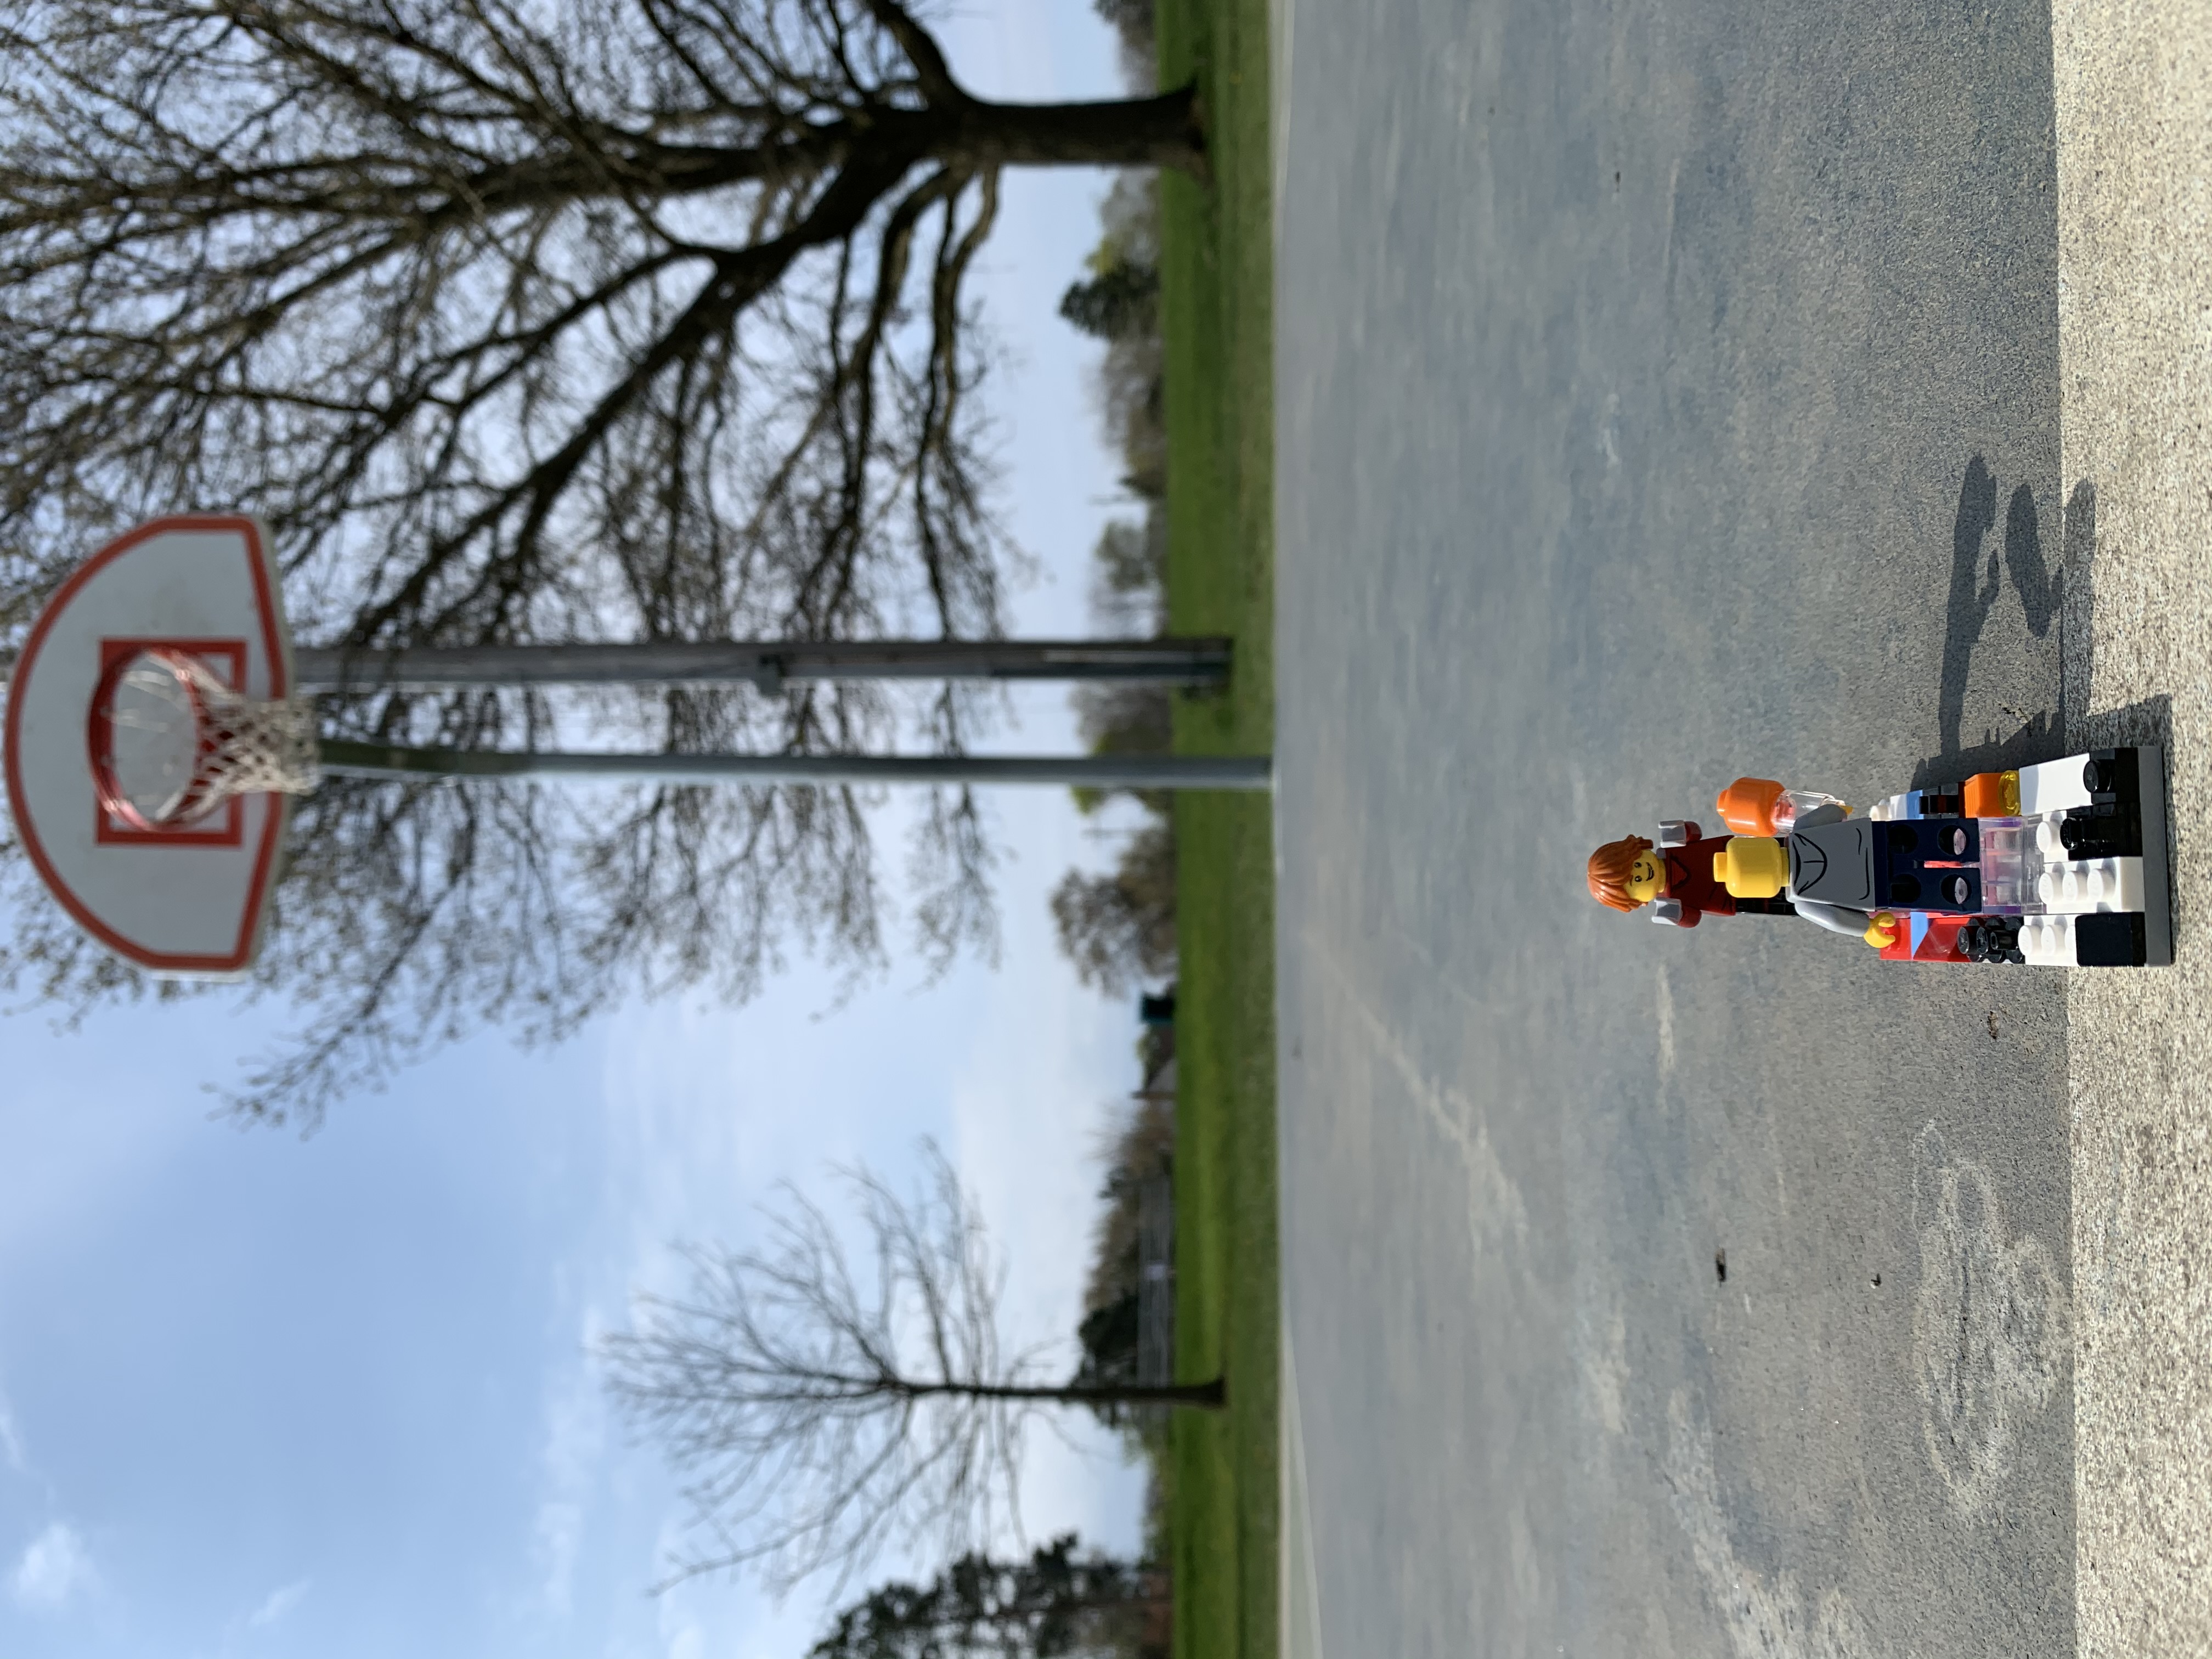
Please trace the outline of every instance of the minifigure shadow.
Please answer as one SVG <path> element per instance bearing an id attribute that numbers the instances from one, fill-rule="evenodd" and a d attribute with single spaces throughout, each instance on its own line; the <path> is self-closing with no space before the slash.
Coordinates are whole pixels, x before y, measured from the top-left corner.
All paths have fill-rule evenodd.
<path id="1" fill-rule="evenodd" d="M 2171 755 L 2172 696 L 2166 693 L 2109 709 L 2091 713 L 2086 706 L 2091 692 L 2094 654 L 2092 622 L 2096 545 L 2096 492 L 2094 483 L 2086 479 L 2077 482 L 2066 503 L 2063 564 L 2066 584 L 2062 611 L 2062 670 L 2060 702 L 2064 717 L 2059 754 L 2124 745 L 2154 744 Z"/>
<path id="2" fill-rule="evenodd" d="M 2006 505 L 2001 546 L 1984 549 L 1997 521 L 1998 483 L 1978 453 L 1967 465 L 1954 528 L 1954 552 L 1938 697 L 1939 754 L 1914 769 L 1915 788 L 2054 758 L 2066 751 L 2066 619 L 2070 581 L 2075 600 L 2085 599 L 2094 544 L 2094 485 L 2084 479 L 2066 505 L 2060 567 L 2054 570 L 2047 562 L 2033 489 L 2024 483 L 2013 491 Z M 1967 746 L 1961 730 L 1973 654 L 2007 575 L 2021 599 L 2030 635 L 2041 640 L 2056 623 L 2062 630 L 2059 708 L 2038 711 L 2009 733 Z"/>
<path id="3" fill-rule="evenodd" d="M 2002 551 L 1983 550 L 1996 518 L 1996 483 L 1978 454 L 1969 462 L 1954 525 L 1954 557 L 1939 702 L 1939 732 L 1944 751 L 1914 768 L 1912 787 L 1958 783 L 1978 773 L 2008 769 L 2094 749 L 2154 744 L 2171 756 L 2172 697 L 2163 694 L 2111 709 L 2087 712 L 2094 665 L 2093 604 L 2096 550 L 2096 489 L 2092 480 L 2078 480 L 2065 502 L 2060 566 L 2055 572 L 2045 562 L 2033 491 L 2024 483 L 2013 492 L 2008 505 Z M 1960 741 L 1960 729 L 1972 656 L 2006 574 L 2020 594 L 2031 634 L 2041 639 L 2054 624 L 2061 629 L 2058 708 L 2035 714 L 2011 734 L 1968 747 Z"/>

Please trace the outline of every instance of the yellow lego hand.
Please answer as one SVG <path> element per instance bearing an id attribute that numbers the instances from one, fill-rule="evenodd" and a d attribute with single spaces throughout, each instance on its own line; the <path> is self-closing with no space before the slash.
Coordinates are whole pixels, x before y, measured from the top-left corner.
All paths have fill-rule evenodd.
<path id="1" fill-rule="evenodd" d="M 1862 937 L 1869 946 L 1877 950 L 1884 949 L 1896 942 L 1899 931 L 1897 918 L 1890 913 L 1881 912 L 1874 915 L 1868 928 Z"/>

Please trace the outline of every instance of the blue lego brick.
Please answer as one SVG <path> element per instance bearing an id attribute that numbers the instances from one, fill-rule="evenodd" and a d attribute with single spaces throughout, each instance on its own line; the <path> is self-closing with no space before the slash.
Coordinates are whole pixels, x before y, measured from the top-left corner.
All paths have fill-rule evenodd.
<path id="1" fill-rule="evenodd" d="M 1968 915 L 1978 913 L 1983 902 L 1978 820 L 1954 817 L 1896 820 L 1872 826 L 1875 902 L 1940 914 Z"/>

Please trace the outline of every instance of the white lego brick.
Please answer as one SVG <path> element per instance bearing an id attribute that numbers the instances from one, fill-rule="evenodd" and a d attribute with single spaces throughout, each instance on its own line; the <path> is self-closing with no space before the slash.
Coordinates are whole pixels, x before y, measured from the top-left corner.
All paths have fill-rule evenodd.
<path id="1" fill-rule="evenodd" d="M 2086 753 L 2020 769 L 2021 812 L 2023 817 L 2040 816 L 2090 804 L 2090 794 L 2083 781 L 2083 770 L 2088 757 Z"/>
<path id="2" fill-rule="evenodd" d="M 2136 857 L 2074 861 L 2046 866 L 2037 880 L 2037 896 L 2049 914 L 2063 915 L 2138 911 L 2143 909 L 2143 861 Z"/>
<path id="3" fill-rule="evenodd" d="M 2069 967 L 2075 964 L 2075 945 L 2070 917 L 2061 915 L 2023 917 L 2019 937 L 2019 946 L 2029 966 Z"/>

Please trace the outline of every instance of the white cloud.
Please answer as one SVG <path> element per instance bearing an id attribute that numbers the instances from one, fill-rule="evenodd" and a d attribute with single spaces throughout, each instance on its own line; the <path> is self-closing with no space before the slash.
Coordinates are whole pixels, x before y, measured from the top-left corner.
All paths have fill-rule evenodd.
<path id="1" fill-rule="evenodd" d="M 575 1575 L 590 1504 L 607 1456 L 607 1413 L 597 1380 L 580 1353 L 549 1375 L 544 1409 L 545 1433 L 541 1455 L 542 1483 L 534 1522 L 536 1560 L 541 1572 L 540 1594 L 544 1610 L 556 1618 L 566 1619 L 572 1612 Z M 578 1349 L 588 1352 L 601 1333 L 597 1310 L 587 1306 L 583 1312 Z"/>
<path id="2" fill-rule="evenodd" d="M 0 1395 L 0 1458 L 12 1472 L 21 1474 L 28 1473 L 27 1455 L 9 1403 L 3 1395 Z"/>
<path id="3" fill-rule="evenodd" d="M 548 1497 L 538 1503 L 535 1521 L 538 1558 L 544 1572 L 541 1592 L 544 1607 L 551 1614 L 565 1618 L 572 1611 L 574 1573 L 580 1549 L 585 1516 L 581 1503 Z"/>
<path id="4" fill-rule="evenodd" d="M 62 1607 L 80 1590 L 90 1588 L 96 1577 L 88 1551 L 78 1532 L 64 1522 L 54 1522 L 28 1545 L 10 1577 L 9 1587 L 15 1601 L 27 1607 L 50 1610 Z"/>
<path id="5" fill-rule="evenodd" d="M 248 1618 L 246 1622 L 249 1628 L 264 1628 L 276 1625 L 289 1614 L 299 1604 L 309 1590 L 309 1581 L 303 1579 L 275 1589 Z"/>

